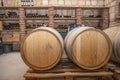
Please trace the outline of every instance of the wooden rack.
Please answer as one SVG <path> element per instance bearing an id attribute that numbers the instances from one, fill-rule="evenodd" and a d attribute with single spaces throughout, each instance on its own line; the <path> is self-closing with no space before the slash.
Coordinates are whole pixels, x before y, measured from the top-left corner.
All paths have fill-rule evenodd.
<path id="1" fill-rule="evenodd" d="M 115 79 L 113 80 L 120 80 L 120 64 L 118 63 L 114 63 L 116 62 L 112 63 L 114 62 L 110 63 L 108 67 L 110 71 L 112 71 L 114 74 L 113 78 Z"/>
<path id="2" fill-rule="evenodd" d="M 112 72 L 107 70 L 107 68 L 96 70 L 92 71 L 80 69 L 80 68 L 68 60 L 64 60 L 66 59 L 62 60 L 61 60 L 59 64 L 54 68 L 50 70 L 46 71 L 37 71 L 30 69 L 26 72 L 24 76 L 25 78 L 25 80 L 34 80 L 38 78 L 54 78 L 65 77 L 65 80 L 73 80 L 73 77 L 98 77 L 99 80 L 101 80 L 102 77 L 107 76 L 113 76 L 113 73 Z"/>
<path id="3" fill-rule="evenodd" d="M 38 21 L 43 22 L 47 20 L 47 25 L 48 23 L 49 27 L 53 27 L 54 28 L 60 24 L 64 24 L 64 23 L 68 25 L 68 24 L 73 23 L 82 24 L 89 23 L 86 21 L 92 20 L 94 22 L 96 20 L 100 21 L 101 22 L 100 25 L 101 25 L 103 29 L 108 27 L 109 25 L 108 21 L 109 19 L 109 14 L 108 16 L 109 11 L 109 7 L 87 7 L 71 6 L 1 6 L 0 9 L 3 10 L 17 10 L 17 12 L 19 16 L 18 18 L 0 18 L 0 20 L 5 22 L 8 21 L 17 21 L 19 22 L 19 26 L 20 26 L 19 30 L 16 30 L 20 32 L 20 40 L 21 42 L 24 37 L 25 37 L 26 33 L 27 30 L 30 31 L 30 29 L 28 30 L 27 28 L 26 30 L 26 25 L 28 21 L 33 21 L 31 22 Z M 38 18 L 34 17 L 32 18 L 28 18 L 25 16 L 25 12 L 26 14 L 28 9 L 29 11 L 29 9 L 34 11 L 35 10 L 41 10 L 43 9 L 47 11 L 49 17 L 47 18 Z M 86 9 L 90 10 L 93 9 L 91 10 L 96 9 L 101 10 L 103 11 L 101 15 L 102 16 L 101 18 L 97 18 L 91 17 L 85 18 L 81 17 L 83 16 L 83 13 L 82 12 Z M 66 15 L 67 12 L 67 15 L 71 15 L 73 17 L 69 18 L 58 18 L 54 17 L 54 15 L 56 11 L 61 12 L 60 14 L 65 15 Z M 65 30 L 58 30 L 59 32 L 63 31 L 62 32 Z M 71 10 L 70 13 L 71 14 L 68 14 L 69 10 Z"/>

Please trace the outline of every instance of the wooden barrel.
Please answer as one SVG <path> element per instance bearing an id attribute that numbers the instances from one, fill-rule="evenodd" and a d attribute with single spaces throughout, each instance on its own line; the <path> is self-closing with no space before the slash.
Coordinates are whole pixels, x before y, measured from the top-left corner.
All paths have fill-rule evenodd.
<path id="1" fill-rule="evenodd" d="M 84 68 L 85 69 L 92 70 L 97 69 L 101 67 L 106 64 L 109 59 L 111 55 L 112 47 L 111 42 L 109 38 L 104 32 L 94 28 L 90 27 L 80 27 L 78 28 L 77 28 L 69 32 L 64 41 L 65 45 L 65 49 L 68 56 L 72 61 L 80 67 Z"/>
<path id="2" fill-rule="evenodd" d="M 25 63 L 31 68 L 35 70 L 47 70 L 53 68 L 59 61 L 61 57 L 62 51 L 63 53 L 63 40 L 60 34 L 55 30 L 51 28 L 45 27 L 41 27 L 41 28 L 33 30 L 33 31 L 26 36 L 21 45 L 21 55 Z"/>
<path id="3" fill-rule="evenodd" d="M 120 62 L 120 32 L 118 33 L 117 34 L 113 43 L 113 48 L 114 54 L 117 60 Z"/>
<path id="4" fill-rule="evenodd" d="M 120 64 L 120 50 L 119 52 L 120 48 L 119 44 L 120 46 L 120 40 L 119 42 L 120 38 L 120 33 L 119 35 L 120 31 L 120 27 L 111 27 L 104 30 L 104 32 L 108 35 L 111 40 L 113 48 L 113 50 L 111 60 L 116 61 L 114 62 L 119 62 Z"/>

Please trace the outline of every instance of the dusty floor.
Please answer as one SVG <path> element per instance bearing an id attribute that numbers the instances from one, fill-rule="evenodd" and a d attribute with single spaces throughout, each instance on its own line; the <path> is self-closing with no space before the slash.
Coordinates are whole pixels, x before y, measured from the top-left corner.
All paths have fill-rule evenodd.
<path id="1" fill-rule="evenodd" d="M 26 70 L 28 70 L 28 66 L 25 64 L 24 63 L 20 55 L 20 52 L 13 52 L 9 53 L 5 53 L 1 55 L 0 56 L 0 80 L 25 80 L 23 77 L 24 73 L 25 75 Z M 64 53 L 63 58 L 67 56 L 65 55 Z M 60 77 L 59 79 L 56 80 L 62 80 Z M 57 79 L 49 79 L 51 80 L 55 80 Z M 45 80 L 49 80 L 47 79 L 42 79 Z"/>
<path id="2" fill-rule="evenodd" d="M 22 60 L 19 52 L 13 52 L 9 53 L 0 55 L 0 80 L 25 80 L 23 77 L 23 76 L 26 71 L 27 69 L 28 71 L 28 66 L 24 64 L 23 60 Z M 95 78 L 97 77 L 93 78 L 77 78 L 74 80 L 99 80 Z M 65 78 L 53 78 L 51 79 L 36 79 L 39 80 L 65 80 Z M 105 79 L 107 78 L 103 79 L 104 80 L 113 80 L 111 78 L 107 79 L 109 78 Z"/>
<path id="3" fill-rule="evenodd" d="M 8 53 L 0 55 L 0 80 L 24 80 L 23 76 L 26 71 L 28 68 L 24 63 L 22 60 L 19 52 L 11 52 L 13 53 Z"/>

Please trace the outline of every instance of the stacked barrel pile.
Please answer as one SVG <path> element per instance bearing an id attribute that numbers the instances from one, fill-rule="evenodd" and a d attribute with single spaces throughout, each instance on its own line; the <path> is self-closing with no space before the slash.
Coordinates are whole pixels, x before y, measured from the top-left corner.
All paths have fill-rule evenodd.
<path id="1" fill-rule="evenodd" d="M 21 55 L 24 61 L 28 66 L 34 70 L 38 70 L 40 71 L 47 70 L 51 69 L 57 65 L 60 60 L 65 48 L 65 50 L 67 55 L 70 60 L 74 63 L 81 68 L 89 70 L 94 70 L 99 69 L 105 65 L 110 59 L 112 53 L 113 57 L 112 55 L 113 58 L 112 59 L 116 61 L 120 61 L 120 57 L 119 53 L 120 53 L 119 47 L 120 43 L 120 28 L 110 28 L 103 31 L 90 27 L 79 27 L 72 30 L 68 33 L 65 39 L 66 40 L 63 40 L 60 34 L 55 30 L 51 28 L 46 27 L 42 27 L 34 30 L 26 36 L 22 42 L 21 47 Z M 113 46 L 113 50 L 112 48 Z"/>

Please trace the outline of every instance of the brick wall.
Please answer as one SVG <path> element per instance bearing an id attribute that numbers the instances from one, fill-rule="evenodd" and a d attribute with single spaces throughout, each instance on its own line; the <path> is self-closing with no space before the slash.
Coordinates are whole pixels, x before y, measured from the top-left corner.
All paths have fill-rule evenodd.
<path id="1" fill-rule="evenodd" d="M 25 14 L 24 16 L 25 12 L 23 8 L 19 8 L 19 19 L 20 29 L 20 33 L 21 37 L 20 35 L 21 42 L 24 37 L 25 35 L 25 18 L 24 20 L 25 16 Z"/>

